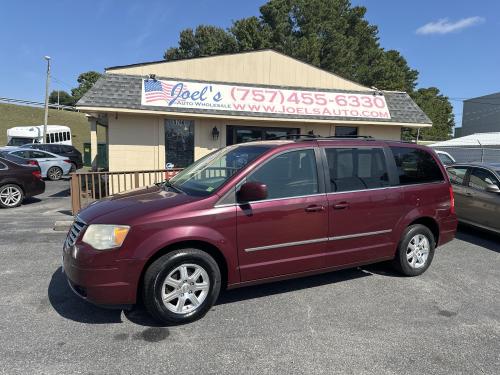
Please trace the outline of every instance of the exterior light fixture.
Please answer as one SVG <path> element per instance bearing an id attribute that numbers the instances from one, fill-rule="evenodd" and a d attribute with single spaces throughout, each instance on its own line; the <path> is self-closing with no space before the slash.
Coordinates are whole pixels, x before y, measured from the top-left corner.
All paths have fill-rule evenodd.
<path id="1" fill-rule="evenodd" d="M 384 96 L 383 92 L 381 92 L 383 91 L 374 86 L 370 86 L 372 87 L 370 88 L 374 90 L 373 95 L 375 96 L 379 95 L 380 96 Z"/>
<path id="2" fill-rule="evenodd" d="M 211 132 L 212 138 L 214 140 L 218 140 L 220 132 L 219 131 L 217 128 L 217 127 L 214 126 Z"/>
<path id="3" fill-rule="evenodd" d="M 156 75 L 154 74 L 149 74 L 149 78 L 147 78 L 155 81 L 156 81 Z"/>

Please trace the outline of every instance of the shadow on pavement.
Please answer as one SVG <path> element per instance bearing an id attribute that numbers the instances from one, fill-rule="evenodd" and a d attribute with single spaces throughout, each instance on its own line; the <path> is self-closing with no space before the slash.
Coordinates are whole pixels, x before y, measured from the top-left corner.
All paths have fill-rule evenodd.
<path id="1" fill-rule="evenodd" d="M 56 198 L 69 197 L 70 195 L 70 189 L 68 188 L 63 190 L 62 190 L 56 193 L 50 195 L 48 196 L 52 198 Z"/>
<path id="2" fill-rule="evenodd" d="M 22 203 L 22 206 L 27 205 L 33 204 L 36 203 L 41 202 L 41 199 L 34 197 L 28 197 L 30 198 L 26 198 Z"/>
<path id="3" fill-rule="evenodd" d="M 97 306 L 83 300 L 74 294 L 68 285 L 60 266 L 52 276 L 48 289 L 48 296 L 50 303 L 56 312 L 64 318 L 82 323 L 93 324 L 99 324 L 122 323 L 122 313 L 130 321 L 138 325 L 149 327 L 166 327 L 170 325 L 160 323 L 154 320 L 140 303 L 129 311 L 118 309 L 108 309 Z M 321 286 L 363 277 L 371 276 L 371 272 L 358 268 L 354 268 L 313 276 L 248 287 L 222 292 L 216 304 L 221 305 L 272 295 Z"/>
<path id="4" fill-rule="evenodd" d="M 50 303 L 56 312 L 61 316 L 68 319 L 82 323 L 96 324 L 117 323 L 122 323 L 121 310 L 114 310 L 101 308 L 93 305 L 81 299 L 72 292 L 67 283 L 66 278 L 60 266 L 52 276 L 48 289 L 48 296 Z"/>
<path id="5" fill-rule="evenodd" d="M 364 277 L 371 276 L 371 272 L 367 272 L 360 268 L 353 268 L 344 270 L 336 271 L 319 275 L 281 281 L 236 289 L 222 292 L 218 300 L 217 305 L 225 304 L 272 295 L 316 287 L 354 279 Z"/>
<path id="6" fill-rule="evenodd" d="M 122 313 L 127 319 L 136 324 L 148 327 L 166 327 L 167 325 L 155 321 L 147 312 L 143 306 L 139 304 L 129 311 L 120 309 L 109 309 L 91 304 L 75 295 L 68 285 L 66 277 L 62 272 L 61 266 L 53 274 L 48 289 L 48 298 L 50 303 L 54 309 L 61 317 L 81 323 L 94 324 L 123 323 Z"/>
<path id="7" fill-rule="evenodd" d="M 63 214 L 64 215 L 70 216 L 74 216 L 73 215 L 71 210 L 60 210 L 56 212 Z"/>
<path id="8" fill-rule="evenodd" d="M 479 246 L 498 253 L 500 252 L 500 236 L 494 233 L 478 228 L 463 224 L 459 224 L 458 229 L 456 234 L 456 238 L 474 245 Z"/>

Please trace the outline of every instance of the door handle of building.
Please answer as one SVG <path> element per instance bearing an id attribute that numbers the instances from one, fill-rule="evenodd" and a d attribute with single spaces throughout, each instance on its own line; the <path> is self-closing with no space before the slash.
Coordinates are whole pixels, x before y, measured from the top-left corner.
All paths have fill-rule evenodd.
<path id="1" fill-rule="evenodd" d="M 312 205 L 305 208 L 306 213 L 307 212 L 313 212 L 324 211 L 325 209 L 325 207 L 321 205 Z"/>
<path id="2" fill-rule="evenodd" d="M 349 203 L 345 201 L 340 202 L 336 203 L 333 206 L 334 209 L 345 209 L 349 207 Z"/>

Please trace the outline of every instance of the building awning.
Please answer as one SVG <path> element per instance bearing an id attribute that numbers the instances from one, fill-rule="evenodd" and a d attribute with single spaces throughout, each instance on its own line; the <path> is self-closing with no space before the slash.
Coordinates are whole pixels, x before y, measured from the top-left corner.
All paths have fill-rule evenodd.
<path id="1" fill-rule="evenodd" d="M 253 85 L 224 82 L 201 82 L 168 77 L 155 77 L 151 79 L 143 76 L 105 73 L 96 83 L 77 103 L 77 107 L 83 112 L 122 112 L 182 115 L 227 118 L 242 118 L 258 120 L 298 121 L 317 122 L 372 124 L 423 127 L 432 126 L 432 122 L 406 92 L 380 91 L 353 91 Z M 192 97 L 184 96 L 184 105 L 169 105 L 173 96 L 168 94 L 165 100 L 145 101 L 146 92 L 156 92 L 160 94 L 162 89 L 171 90 L 178 83 L 182 83 L 184 87 L 193 87 L 198 94 L 194 96 L 195 101 L 201 96 L 199 87 L 210 86 L 213 96 L 220 91 L 226 96 L 233 95 L 233 100 L 240 99 L 248 90 L 258 101 L 262 98 L 261 94 L 269 95 L 266 100 L 273 102 L 271 107 L 261 108 L 254 105 L 232 107 L 228 105 L 213 105 L 192 105 Z M 322 100 L 310 106 L 304 105 L 315 99 Z M 233 94 L 231 88 L 235 88 L 237 94 Z M 183 88 L 173 90 L 179 93 Z M 241 95 L 237 99 L 234 95 Z"/>

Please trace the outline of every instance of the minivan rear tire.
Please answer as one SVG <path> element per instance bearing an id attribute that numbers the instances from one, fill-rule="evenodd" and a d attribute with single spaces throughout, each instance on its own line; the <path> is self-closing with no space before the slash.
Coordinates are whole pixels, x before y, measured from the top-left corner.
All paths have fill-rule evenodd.
<path id="1" fill-rule="evenodd" d="M 414 224 L 406 228 L 398 245 L 397 253 L 393 263 L 396 270 L 400 273 L 406 276 L 418 276 L 425 272 L 430 265 L 434 255 L 435 245 L 435 239 L 431 230 L 427 227 L 421 224 Z"/>
<path id="2" fill-rule="evenodd" d="M 145 272 L 143 286 L 143 301 L 147 310 L 153 317 L 161 322 L 179 324 L 191 322 L 204 316 L 217 300 L 221 286 L 221 274 L 217 262 L 207 253 L 198 249 L 180 249 L 164 255 L 153 262 Z"/>

